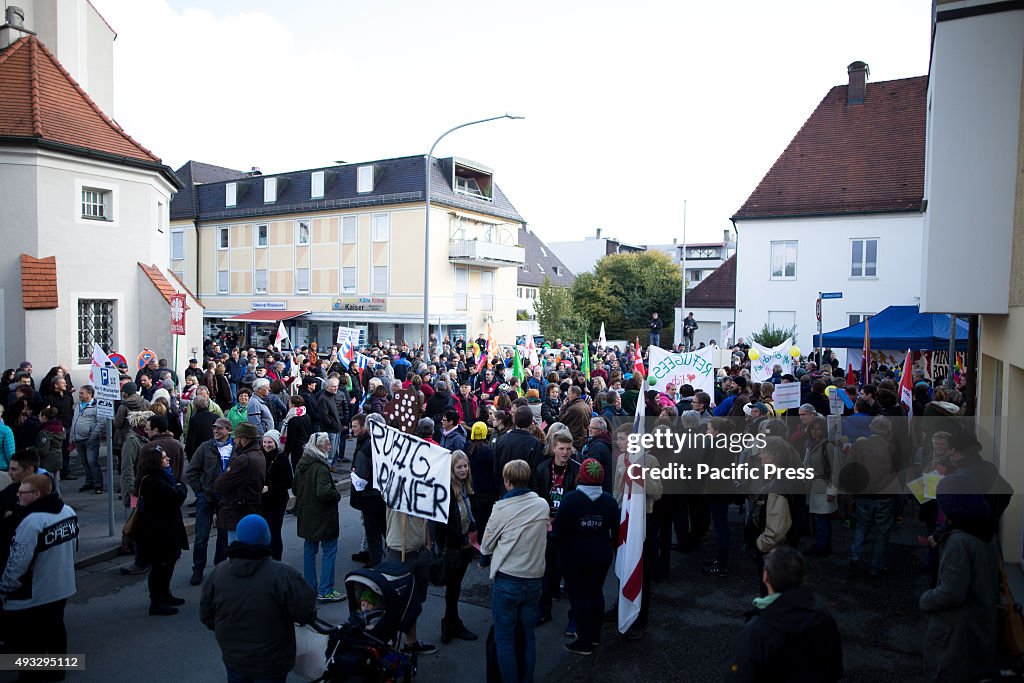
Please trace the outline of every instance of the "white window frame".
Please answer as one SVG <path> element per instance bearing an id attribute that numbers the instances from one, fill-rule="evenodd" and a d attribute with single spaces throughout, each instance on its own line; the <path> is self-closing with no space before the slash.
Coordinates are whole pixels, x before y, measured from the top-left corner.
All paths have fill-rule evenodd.
<path id="1" fill-rule="evenodd" d="M 341 267 L 341 278 L 340 285 L 342 294 L 356 294 L 358 286 L 358 271 L 356 267 Z M 350 280 L 350 284 L 346 284 L 346 280 Z"/>
<path id="2" fill-rule="evenodd" d="M 358 194 L 372 193 L 374 189 L 374 167 L 371 163 L 371 165 L 358 166 L 356 172 L 357 176 L 356 181 L 357 186 L 356 190 Z"/>
<path id="3" fill-rule="evenodd" d="M 798 240 L 773 240 L 770 244 L 769 275 L 771 280 L 796 280 L 798 273 Z M 786 255 L 789 245 L 792 245 L 793 253 L 793 275 L 786 275 Z M 774 268 L 775 258 L 775 253 L 777 248 L 781 250 L 781 275 L 776 276 Z"/>
<path id="4" fill-rule="evenodd" d="M 110 222 L 109 217 L 112 211 L 112 191 L 101 188 L 85 186 L 81 188 L 80 194 L 81 198 L 81 218 L 85 220 L 93 221 Z"/>
<path id="5" fill-rule="evenodd" d="M 455 311 L 468 311 L 469 268 L 456 266 L 454 278 L 454 289 Z"/>
<path id="6" fill-rule="evenodd" d="M 295 223 L 295 231 L 294 238 L 296 246 L 309 246 L 311 243 L 311 221 L 308 219 L 298 219 Z M 302 229 L 302 224 L 305 224 L 307 238 L 305 242 L 301 241 Z"/>
<path id="7" fill-rule="evenodd" d="M 217 251 L 224 251 L 230 249 L 230 227 L 217 227 Z M 226 245 L 222 237 L 226 235 L 227 236 Z"/>
<path id="8" fill-rule="evenodd" d="M 371 294 L 379 295 L 383 294 L 386 295 L 389 291 L 389 282 L 390 270 L 388 266 L 373 266 L 371 269 Z M 378 287 L 378 274 L 383 270 L 384 278 L 383 288 Z"/>
<path id="9" fill-rule="evenodd" d="M 371 217 L 372 242 L 385 242 L 390 240 L 390 213 L 374 213 Z"/>
<path id="10" fill-rule="evenodd" d="M 358 240 L 358 215 L 345 215 L 341 217 L 341 244 L 356 244 Z M 347 235 L 348 230 L 351 234 Z"/>
<path id="11" fill-rule="evenodd" d="M 232 182 L 225 185 L 225 207 L 233 207 L 237 206 L 237 183 Z"/>
<path id="12" fill-rule="evenodd" d="M 480 291 L 481 309 L 485 311 L 493 311 L 495 306 L 495 298 L 494 294 L 495 276 L 494 271 L 490 270 L 481 270 L 480 275 Z"/>
<path id="13" fill-rule="evenodd" d="M 119 211 L 119 185 L 91 178 L 75 178 L 75 193 L 70 197 L 73 201 L 72 215 L 76 223 L 92 225 L 101 224 L 107 227 L 117 227 Z M 83 191 L 93 191 L 102 193 L 105 204 L 103 217 L 88 216 L 83 213 Z M 159 213 L 156 217 L 157 227 L 161 226 Z"/>
<path id="14" fill-rule="evenodd" d="M 256 226 L 256 231 L 254 243 L 255 248 L 266 248 L 269 243 L 269 223 L 258 223 Z M 260 234 L 261 227 L 263 230 L 263 242 L 261 245 Z"/>
<path id="15" fill-rule="evenodd" d="M 848 326 L 852 326 L 860 323 L 867 319 L 872 317 L 876 314 L 872 313 L 848 312 L 847 314 Z M 856 323 L 852 320 L 855 315 L 857 318 Z"/>
<path id="16" fill-rule="evenodd" d="M 545 273 L 545 269 L 543 267 L 540 263 L 537 263 L 538 272 L 543 273 Z"/>
<path id="17" fill-rule="evenodd" d="M 325 194 L 325 188 L 326 180 L 324 171 L 315 171 L 311 173 L 311 194 L 310 196 L 312 199 L 323 198 Z"/>
<path id="18" fill-rule="evenodd" d="M 311 268 L 294 268 L 295 275 L 294 290 L 296 294 L 309 294 L 311 289 Z M 302 288 L 300 285 L 300 273 L 304 272 L 306 275 L 306 287 Z"/>
<path id="19" fill-rule="evenodd" d="M 217 295 L 225 295 L 230 294 L 230 280 L 231 270 L 219 270 L 217 273 Z"/>
<path id="20" fill-rule="evenodd" d="M 170 230 L 170 257 L 171 261 L 184 260 L 185 256 L 184 229 Z M 176 254 L 175 247 L 175 240 L 179 241 L 180 250 Z"/>
<path id="21" fill-rule="evenodd" d="M 264 203 L 274 203 L 277 199 L 278 179 L 275 177 L 270 177 L 268 178 L 264 178 Z"/>
<path id="22" fill-rule="evenodd" d="M 879 241 L 881 240 L 874 238 L 850 238 L 851 259 L 850 264 L 850 279 L 878 279 Z M 869 242 L 875 242 L 874 274 L 867 274 L 867 247 Z M 860 275 L 854 272 L 855 265 L 853 261 L 854 250 L 856 243 L 860 243 L 861 250 L 860 261 L 859 265 L 860 269 Z"/>
<path id="23" fill-rule="evenodd" d="M 254 270 L 253 287 L 254 294 L 260 295 L 268 293 L 269 285 L 269 270 L 265 268 L 263 269 L 258 269 Z M 261 273 L 263 277 L 263 287 L 261 288 L 259 284 L 259 276 Z"/>

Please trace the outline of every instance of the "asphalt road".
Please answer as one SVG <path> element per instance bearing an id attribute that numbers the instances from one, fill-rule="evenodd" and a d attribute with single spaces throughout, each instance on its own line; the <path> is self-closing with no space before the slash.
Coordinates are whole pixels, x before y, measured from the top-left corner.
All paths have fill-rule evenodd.
<path id="1" fill-rule="evenodd" d="M 713 557 L 713 533 L 702 547 L 692 554 L 675 554 L 671 579 L 655 586 L 651 622 L 644 641 L 627 641 L 618 637 L 609 623 L 601 646 L 592 657 L 569 656 L 562 648 L 568 600 L 557 601 L 554 622 L 538 628 L 537 680 L 584 681 L 719 681 L 730 642 L 742 626 L 741 616 L 758 590 L 754 566 L 735 545 L 732 574 L 724 580 L 700 575 L 701 560 Z M 66 613 L 70 652 L 85 654 L 86 670 L 69 674 L 70 681 L 224 681 L 225 676 L 215 638 L 198 620 L 199 587 L 189 586 L 191 553 L 178 562 L 171 590 L 188 601 L 177 616 L 149 617 L 145 576 L 122 577 L 116 570 L 130 558 L 100 564 L 78 572 L 78 593 L 71 599 Z M 809 560 L 809 580 L 836 617 L 842 633 L 848 681 L 919 681 L 922 671 L 920 649 L 925 623 L 915 604 L 927 581 L 916 570 L 922 551 L 908 543 L 918 531 L 910 520 L 898 536 L 901 544 L 890 546 L 890 575 L 877 579 L 848 571 L 843 552 L 826 559 Z M 485 571 L 471 567 L 464 584 L 461 616 L 470 629 L 481 635 L 480 641 L 439 645 L 444 590 L 432 587 L 419 627 L 420 637 L 439 644 L 438 655 L 420 658 L 419 681 L 484 681 L 484 637 L 490 625 L 490 584 Z M 350 559 L 361 538 L 357 514 L 342 500 L 342 531 L 337 562 L 339 588 L 345 573 L 356 566 Z M 295 517 L 288 516 L 285 523 L 285 561 L 301 569 L 301 540 L 295 537 Z M 347 602 L 319 608 L 326 621 L 341 622 L 347 615 Z M 835 546 L 845 550 L 851 532 L 839 529 Z M 605 589 L 609 600 L 616 590 L 611 575 Z M 0 681 L 13 680 L 13 676 L 0 675 Z"/>

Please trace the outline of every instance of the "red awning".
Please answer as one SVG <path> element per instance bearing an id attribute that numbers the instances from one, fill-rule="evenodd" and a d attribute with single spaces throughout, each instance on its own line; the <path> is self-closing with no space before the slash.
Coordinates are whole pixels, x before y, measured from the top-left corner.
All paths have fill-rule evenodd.
<path id="1" fill-rule="evenodd" d="M 225 319 L 225 322 L 271 323 L 292 319 L 303 315 L 307 315 L 310 311 L 280 310 L 261 310 L 246 313 Z"/>

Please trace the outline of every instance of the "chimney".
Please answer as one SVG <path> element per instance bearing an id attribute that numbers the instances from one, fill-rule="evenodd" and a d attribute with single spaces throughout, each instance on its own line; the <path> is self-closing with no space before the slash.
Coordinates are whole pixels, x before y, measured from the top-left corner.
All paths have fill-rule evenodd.
<path id="1" fill-rule="evenodd" d="M 21 38 L 27 35 L 35 35 L 35 33 L 25 28 L 24 23 L 25 14 L 22 8 L 14 6 L 8 6 L 5 11 L 4 23 L 0 28 L 0 50 L 5 49 Z"/>
<path id="2" fill-rule="evenodd" d="M 849 79 L 847 95 L 847 106 L 864 104 L 866 92 L 866 85 L 870 72 L 867 63 L 860 61 L 856 61 L 848 65 L 848 71 Z"/>
<path id="3" fill-rule="evenodd" d="M 596 239 L 600 239 L 602 230 L 599 226 L 598 228 L 595 229 L 596 237 Z"/>
<path id="4" fill-rule="evenodd" d="M 250 171 L 247 175 L 251 177 L 257 176 L 261 176 L 262 174 L 260 167 L 256 166 L 252 166 Z"/>

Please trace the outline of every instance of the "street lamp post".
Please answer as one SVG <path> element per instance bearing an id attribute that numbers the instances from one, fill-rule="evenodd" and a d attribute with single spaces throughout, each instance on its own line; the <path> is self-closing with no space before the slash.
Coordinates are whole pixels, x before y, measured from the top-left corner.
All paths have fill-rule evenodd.
<path id="1" fill-rule="evenodd" d="M 459 129 L 474 125 L 501 119 L 524 119 L 526 116 L 509 113 L 501 115 L 472 121 L 458 125 L 446 131 L 436 139 L 425 158 L 425 207 L 424 266 L 423 319 L 423 330 L 422 343 L 424 350 L 424 360 L 429 360 L 429 353 L 427 349 L 429 342 L 429 291 L 430 269 L 430 219 L 432 176 L 432 159 L 435 148 L 447 135 Z"/>

